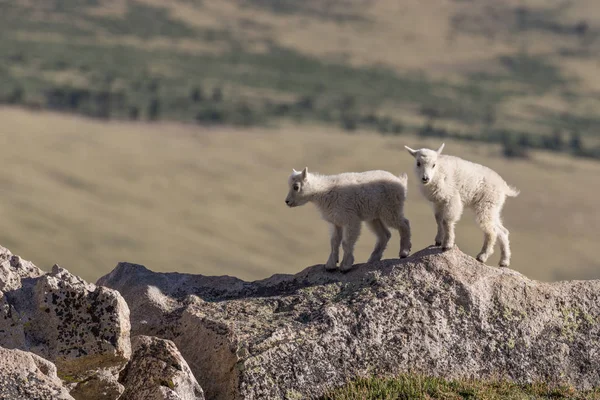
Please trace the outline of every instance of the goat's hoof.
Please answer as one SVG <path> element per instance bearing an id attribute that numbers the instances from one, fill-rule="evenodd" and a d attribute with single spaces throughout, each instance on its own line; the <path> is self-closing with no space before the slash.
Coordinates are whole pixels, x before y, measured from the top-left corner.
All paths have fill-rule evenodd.
<path id="1" fill-rule="evenodd" d="M 367 263 L 372 263 L 377 262 L 381 260 L 382 256 L 371 256 L 367 261 Z"/>
<path id="2" fill-rule="evenodd" d="M 437 241 L 436 239 L 435 244 L 435 246 L 441 246 L 442 242 L 441 244 L 441 241 Z"/>
<path id="3" fill-rule="evenodd" d="M 476 260 L 482 263 L 485 263 L 488 259 L 489 256 L 484 254 L 479 254 L 476 256 Z"/>
<path id="4" fill-rule="evenodd" d="M 325 270 L 328 271 L 335 271 L 337 269 L 337 265 L 333 264 L 334 265 L 330 264 L 325 264 Z"/>
<path id="5" fill-rule="evenodd" d="M 509 267 L 510 264 L 509 260 L 501 260 L 499 264 L 499 267 Z"/>
<path id="6" fill-rule="evenodd" d="M 348 272 L 352 269 L 353 265 L 341 265 L 340 267 L 340 271 L 343 272 Z"/>
<path id="7" fill-rule="evenodd" d="M 443 251 L 447 251 L 453 249 L 454 247 L 454 245 L 443 245 L 442 248 Z"/>
<path id="8" fill-rule="evenodd" d="M 401 258 L 405 258 L 409 256 L 410 252 L 410 250 L 404 250 L 400 252 L 399 257 Z"/>

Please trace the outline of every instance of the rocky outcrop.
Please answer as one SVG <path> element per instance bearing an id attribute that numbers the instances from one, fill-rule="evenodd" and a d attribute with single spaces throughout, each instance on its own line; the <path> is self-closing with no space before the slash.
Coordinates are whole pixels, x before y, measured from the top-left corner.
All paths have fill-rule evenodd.
<path id="1" fill-rule="evenodd" d="M 50 362 L 34 354 L 19 350 L 11 349 L 11 350 L 0 347 L 0 399 L 28 399 L 51 400 L 73 400 L 57 375 L 56 367 Z"/>
<path id="2" fill-rule="evenodd" d="M 123 263 L 97 283 L 118 290 L 129 303 L 133 333 L 156 336 L 172 340 L 179 349 L 210 399 L 304 398 L 318 396 L 356 376 L 378 374 L 388 375 L 410 370 L 447 377 L 502 377 L 520 382 L 540 380 L 570 384 L 583 390 L 599 384 L 600 376 L 600 281 L 545 283 L 532 281 L 514 271 L 486 266 L 457 250 L 442 252 L 437 248 L 428 248 L 406 259 L 358 265 L 348 274 L 326 272 L 322 266 L 311 267 L 295 275 L 277 275 L 265 280 L 248 283 L 234 278 L 155 273 L 139 265 Z"/>
<path id="3" fill-rule="evenodd" d="M 12 254 L 6 249 L 0 247 L 0 346 L 28 351 L 54 362 L 60 378 L 67 383 L 74 397 L 88 399 L 103 398 L 115 398 L 124 389 L 117 381 L 118 374 L 128 361 L 131 352 L 129 336 L 130 331 L 129 312 L 127 305 L 117 291 L 88 283 L 55 265 L 50 273 L 44 273 L 32 264 Z M 101 393 L 95 397 L 84 387 L 95 387 L 94 392 Z M 101 378 L 112 375 L 111 379 Z"/>
<path id="4" fill-rule="evenodd" d="M 55 265 L 50 273 L 45 273 L 32 264 L 0 246 L 0 347 L 0 398 L 9 400 L 30 398 L 40 399 L 131 400 L 139 399 L 162 400 L 180 400 L 204 399 L 204 394 L 186 362 L 172 341 L 140 335 L 130 342 L 130 326 L 128 306 L 118 291 L 88 283 Z"/>
<path id="5" fill-rule="evenodd" d="M 446 377 L 505 378 L 520 382 L 545 381 L 568 384 L 583 390 L 598 386 L 600 374 L 600 280 L 550 283 L 533 282 L 515 271 L 485 266 L 456 249 L 446 252 L 430 247 L 408 258 L 358 265 L 348 273 L 328 272 L 321 266 L 313 266 L 295 275 L 277 275 L 261 281 L 247 282 L 231 277 L 210 277 L 172 273 L 155 273 L 139 265 L 123 263 L 93 286 L 56 265 L 48 274 L 0 246 L 0 399 L 204 399 L 204 391 L 207 399 L 276 399 L 313 398 L 358 376 L 414 371 Z"/>
<path id="6" fill-rule="evenodd" d="M 120 382 L 125 386 L 125 390 L 120 399 L 125 400 L 160 400 L 164 399 L 179 400 L 204 400 L 204 395 L 202 389 L 196 380 L 189 367 L 172 341 L 146 336 L 137 336 L 132 338 L 132 359 L 121 374 Z"/>
<path id="7" fill-rule="evenodd" d="M 118 377 L 113 369 L 106 368 L 102 368 L 89 372 L 86 378 L 66 385 L 70 388 L 70 393 L 76 400 L 112 400 L 119 399 L 125 388 L 118 382 Z M 71 382 L 72 378 L 66 377 L 67 382 Z"/>

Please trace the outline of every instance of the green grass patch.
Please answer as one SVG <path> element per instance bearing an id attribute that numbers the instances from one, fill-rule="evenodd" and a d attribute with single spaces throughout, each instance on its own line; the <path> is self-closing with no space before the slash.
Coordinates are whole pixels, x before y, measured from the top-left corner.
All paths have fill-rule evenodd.
<path id="1" fill-rule="evenodd" d="M 88 18 L 110 33 L 117 35 L 134 35 L 144 38 L 161 36 L 178 38 L 189 37 L 195 37 L 197 33 L 195 29 L 180 21 L 170 18 L 169 13 L 167 9 L 154 7 L 133 3 L 128 5 L 128 9 L 124 18 L 102 17 L 97 16 Z"/>
<path id="2" fill-rule="evenodd" d="M 279 14 L 298 14 L 311 17 L 339 22 L 359 21 L 363 22 L 367 20 L 358 12 L 352 12 L 352 1 L 343 1 L 336 5 L 333 3 L 323 2 L 319 0 L 306 0 L 302 1 L 290 0 L 249 0 L 244 5 L 248 7 L 256 7 L 266 9 Z"/>
<path id="3" fill-rule="evenodd" d="M 426 399 L 471 399 L 502 400 L 534 400 L 557 399 L 579 399 L 584 400 L 600 399 L 600 390 L 581 392 L 567 386 L 552 386 L 540 383 L 528 385 L 522 385 L 505 381 L 453 380 L 447 380 L 440 378 L 411 374 L 407 374 L 394 378 L 362 378 L 354 381 L 341 388 L 332 391 L 321 398 L 325 400 L 343 400 Z"/>
<path id="4" fill-rule="evenodd" d="M 90 35 L 90 30 L 82 27 L 75 24 L 71 24 L 66 21 L 58 19 L 59 15 L 54 15 L 55 18 L 50 19 L 47 14 L 39 14 L 34 16 L 31 9 L 16 4 L 0 3 L 0 33 L 3 37 L 3 41 L 7 40 L 5 36 L 13 34 L 16 32 L 29 33 L 48 33 L 83 36 Z"/>
<path id="5" fill-rule="evenodd" d="M 470 74 L 470 78 L 477 86 L 488 85 L 495 86 L 504 84 L 508 82 L 517 83 L 523 85 L 523 92 L 514 94 L 543 94 L 559 86 L 563 85 L 567 82 L 566 78 L 562 75 L 561 70 L 544 57 L 540 56 L 533 56 L 526 53 L 518 53 L 513 55 L 506 55 L 499 58 L 498 62 L 502 67 L 504 71 L 500 73 L 488 73 L 482 72 Z"/>

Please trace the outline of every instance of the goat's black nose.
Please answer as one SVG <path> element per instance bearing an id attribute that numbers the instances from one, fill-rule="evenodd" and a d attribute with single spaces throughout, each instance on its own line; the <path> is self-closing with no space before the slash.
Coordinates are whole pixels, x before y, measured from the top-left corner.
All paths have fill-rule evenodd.
<path id="1" fill-rule="evenodd" d="M 423 177 L 422 180 L 425 184 L 426 183 L 429 181 L 429 178 L 427 177 Z"/>
<path id="2" fill-rule="evenodd" d="M 289 200 L 285 200 L 285 202 L 288 206 L 290 202 Z"/>

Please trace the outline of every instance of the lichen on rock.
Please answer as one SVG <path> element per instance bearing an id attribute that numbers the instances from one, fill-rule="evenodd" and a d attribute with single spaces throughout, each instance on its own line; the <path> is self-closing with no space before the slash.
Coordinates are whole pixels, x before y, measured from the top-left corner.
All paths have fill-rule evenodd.
<path id="1" fill-rule="evenodd" d="M 125 400 L 154 400 L 169 399 L 192 400 L 204 400 L 204 393 L 186 362 L 173 342 L 168 340 L 145 336 L 134 336 L 132 340 L 132 359 L 121 374 L 120 381 L 124 386 L 125 390 L 120 399 Z"/>
<path id="2" fill-rule="evenodd" d="M 29 262 L 11 254 L 7 249 L 0 248 L 0 346 L 29 351 L 53 362 L 57 368 L 58 376 L 65 380 L 72 388 L 83 382 L 89 382 L 102 371 L 108 371 L 115 376 L 126 364 L 130 356 L 130 333 L 129 310 L 124 300 L 117 291 L 88 283 L 55 265 L 50 273 L 45 273 Z"/>
<path id="3" fill-rule="evenodd" d="M 523 383 L 541 380 L 572 385 L 581 389 L 589 389 L 600 382 L 600 292 L 600 281 L 544 283 L 533 281 L 513 270 L 486 266 L 456 249 L 444 252 L 432 246 L 403 260 L 385 260 L 377 263 L 356 265 L 348 274 L 326 272 L 322 265 L 310 267 L 295 275 L 277 275 L 257 282 L 246 282 L 233 278 L 153 272 L 140 265 L 122 263 L 97 283 L 119 290 L 130 306 L 133 334 L 146 334 L 170 339 L 176 344 L 210 399 L 283 399 L 291 393 L 306 397 L 320 396 L 332 387 L 341 386 L 350 379 L 367 375 L 390 375 L 410 371 L 451 378 L 504 378 Z"/>
<path id="4" fill-rule="evenodd" d="M 0 347 L 0 399 L 27 399 L 50 400 L 74 400 L 58 377 L 54 364 L 34 354 L 15 349 L 7 349 Z"/>

